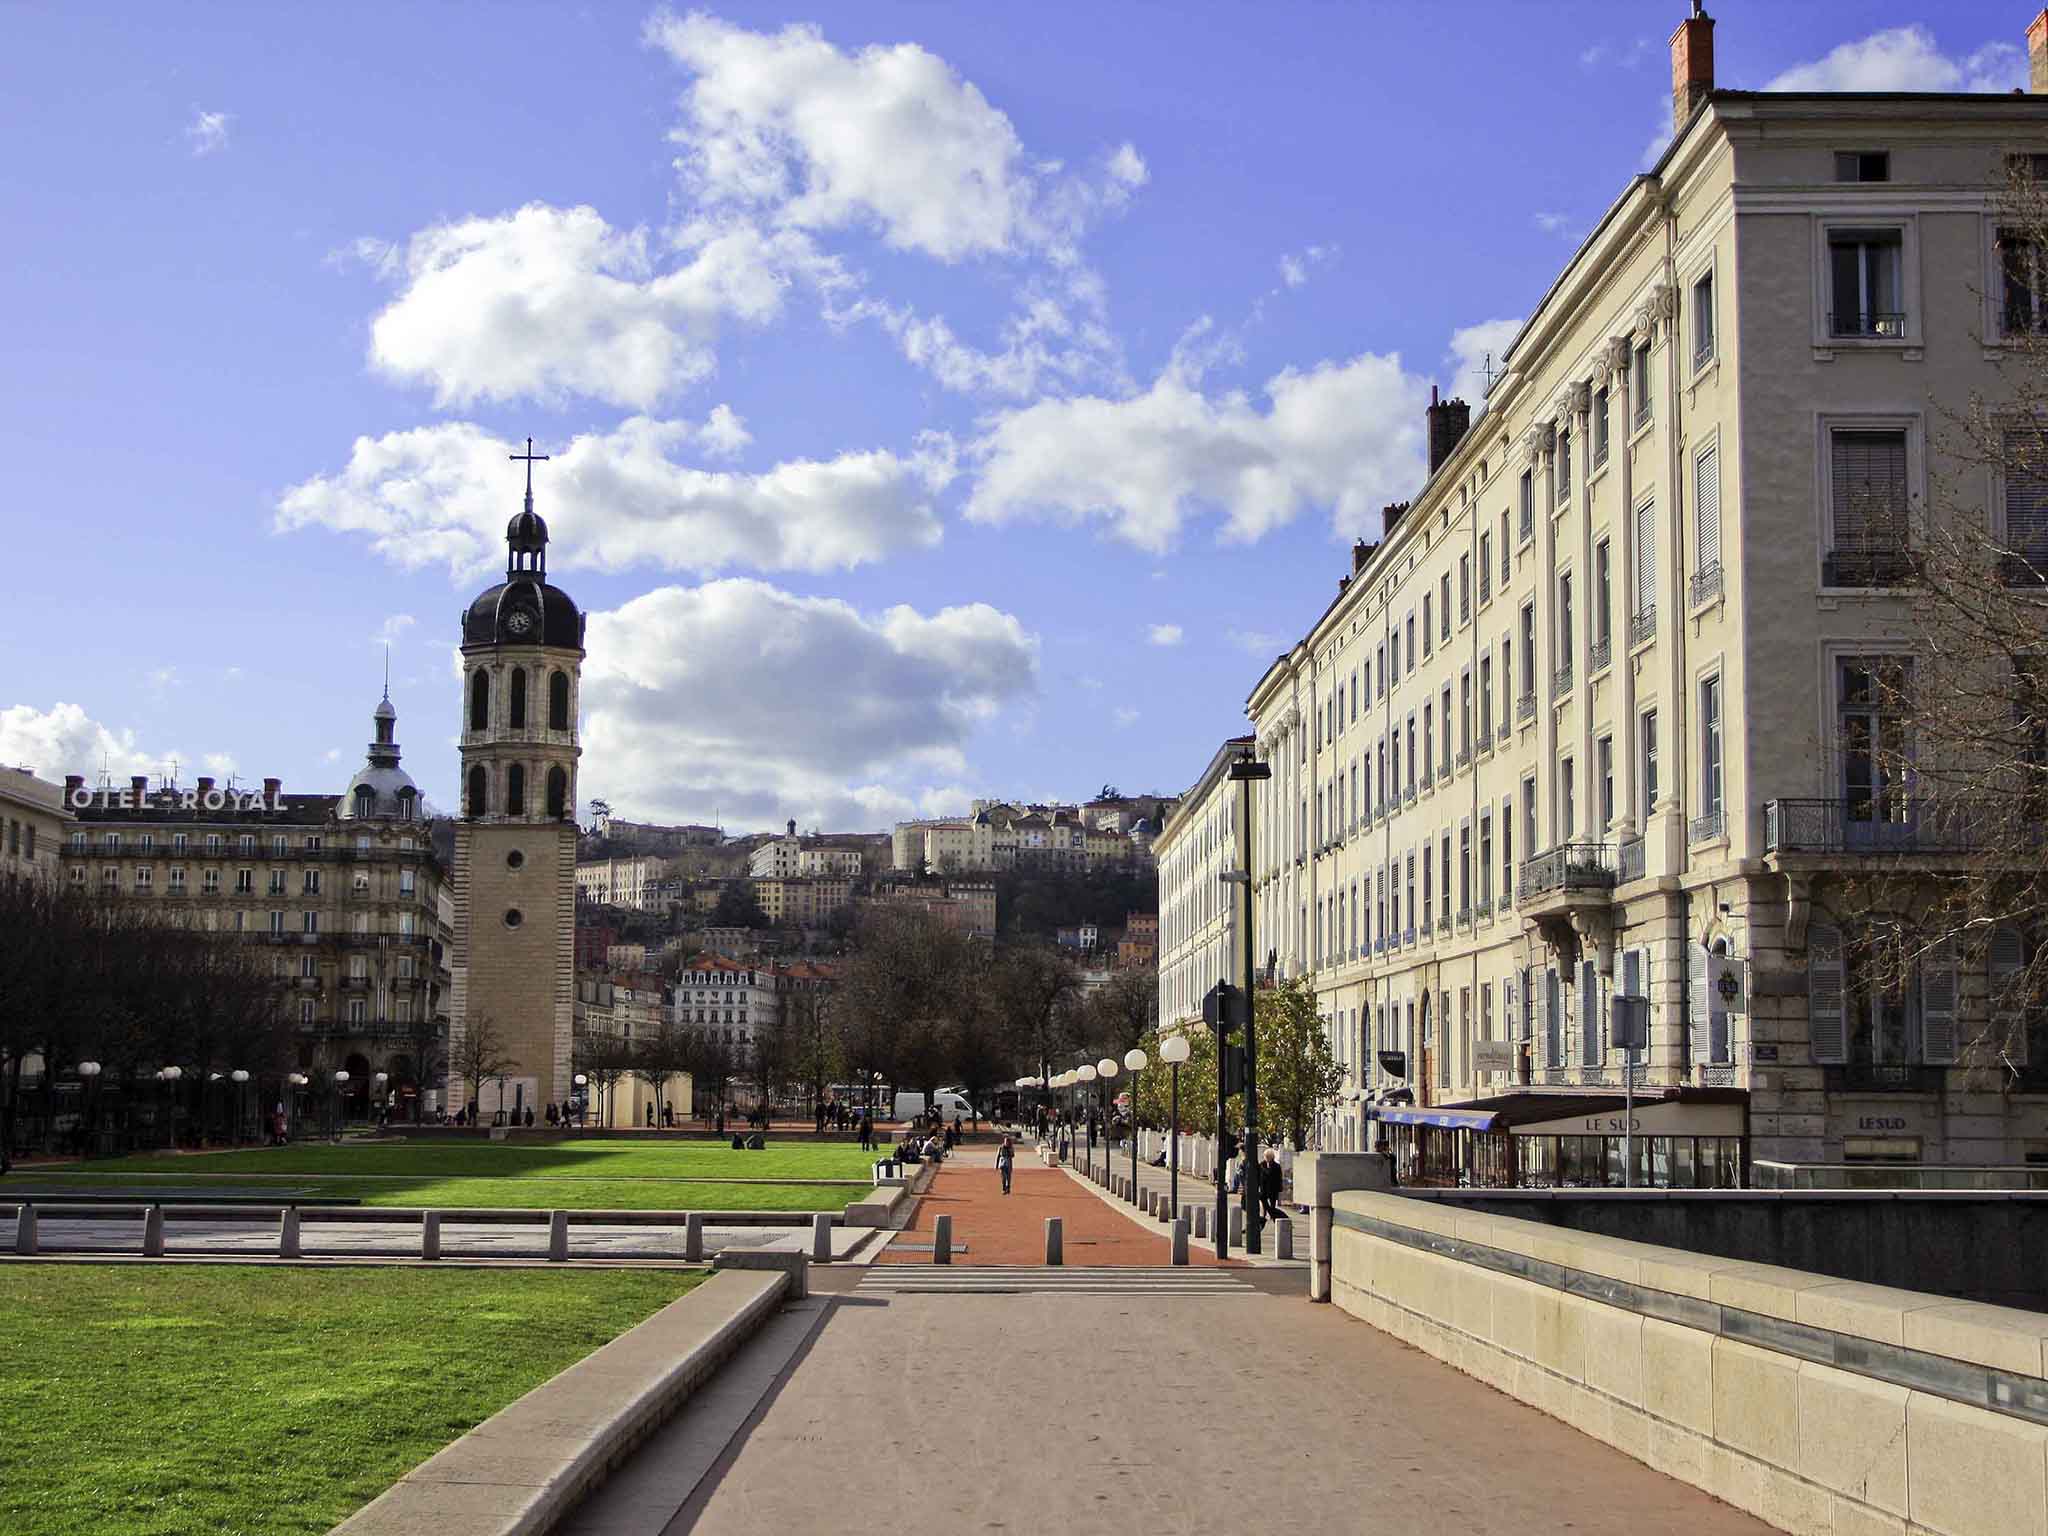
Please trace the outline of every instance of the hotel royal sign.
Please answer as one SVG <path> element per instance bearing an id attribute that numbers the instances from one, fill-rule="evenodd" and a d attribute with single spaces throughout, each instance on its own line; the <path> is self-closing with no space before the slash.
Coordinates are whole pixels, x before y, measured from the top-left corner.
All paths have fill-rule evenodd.
<path id="1" fill-rule="evenodd" d="M 231 810 L 245 814 L 278 812 L 283 809 L 281 792 L 267 795 L 262 791 L 247 792 L 217 788 L 135 793 L 132 789 L 117 789 L 104 786 L 98 789 L 74 788 L 66 793 L 66 804 L 74 811 L 94 809 L 103 811 L 114 810 L 177 809 L 188 811 L 212 811 Z"/>

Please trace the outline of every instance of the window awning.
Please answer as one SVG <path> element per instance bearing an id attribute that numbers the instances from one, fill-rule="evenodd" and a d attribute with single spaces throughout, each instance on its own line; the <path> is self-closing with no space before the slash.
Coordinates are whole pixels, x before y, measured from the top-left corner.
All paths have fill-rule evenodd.
<path id="1" fill-rule="evenodd" d="M 1495 1110 L 1465 1110 L 1408 1106 L 1372 1106 L 1369 1117 L 1390 1124 L 1408 1124 L 1477 1131 L 1487 1131 L 1497 1128 L 1500 1117 Z"/>

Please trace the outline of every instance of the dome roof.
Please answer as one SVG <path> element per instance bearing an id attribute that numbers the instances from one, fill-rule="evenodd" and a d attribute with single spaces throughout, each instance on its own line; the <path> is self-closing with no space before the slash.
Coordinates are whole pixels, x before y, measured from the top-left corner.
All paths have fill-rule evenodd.
<path id="1" fill-rule="evenodd" d="M 417 814 L 419 792 L 411 776 L 395 764 L 371 763 L 359 770 L 348 783 L 335 813 L 342 820 L 385 817 L 413 819 Z"/>
<path id="2" fill-rule="evenodd" d="M 548 531 L 545 521 L 529 506 L 509 520 L 507 531 L 507 543 L 512 550 L 525 552 L 542 550 L 548 541 Z"/>
<path id="3" fill-rule="evenodd" d="M 540 645 L 581 651 L 583 644 L 584 618 L 572 599 L 563 591 L 547 582 L 523 576 L 497 584 L 480 594 L 465 612 L 462 628 L 462 646 L 503 645 Z"/>

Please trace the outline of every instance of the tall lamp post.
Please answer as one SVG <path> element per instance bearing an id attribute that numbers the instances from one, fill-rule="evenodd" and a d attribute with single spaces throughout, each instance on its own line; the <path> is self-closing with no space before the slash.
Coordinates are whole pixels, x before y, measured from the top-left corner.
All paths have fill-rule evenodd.
<path id="1" fill-rule="evenodd" d="M 288 1074 L 286 1081 L 288 1086 L 292 1090 L 290 1111 L 285 1123 L 284 1141 L 289 1141 L 289 1125 L 298 1121 L 302 1092 L 309 1084 L 309 1077 L 300 1071 Z"/>
<path id="2" fill-rule="evenodd" d="M 235 1100 L 235 1129 L 234 1140 L 238 1144 L 242 1141 L 247 1123 L 246 1110 L 246 1088 L 250 1075 L 246 1069 L 234 1069 L 229 1075 L 231 1082 L 236 1085 L 234 1090 Z"/>
<path id="3" fill-rule="evenodd" d="M 165 1084 L 167 1131 L 167 1147 L 174 1150 L 176 1145 L 177 1084 L 182 1075 L 182 1070 L 174 1064 L 160 1069 L 156 1077 Z"/>
<path id="4" fill-rule="evenodd" d="M 345 1068 L 332 1073 L 332 1082 L 335 1092 L 335 1105 L 334 1134 L 337 1142 L 340 1138 L 345 1124 L 345 1098 L 348 1084 L 352 1076 Z"/>
<path id="5" fill-rule="evenodd" d="M 1137 1074 L 1149 1066 L 1149 1058 L 1144 1050 L 1134 1047 L 1125 1054 L 1123 1065 L 1131 1073 L 1129 1134 L 1132 1194 L 1136 1199 L 1138 1181 L 1137 1088 Z"/>
<path id="6" fill-rule="evenodd" d="M 87 1060 L 79 1063 L 77 1069 L 78 1075 L 84 1079 L 84 1118 L 86 1129 L 86 1139 L 81 1151 L 88 1157 L 97 1149 L 99 1138 L 97 1122 L 97 1082 L 102 1069 L 99 1061 Z"/>
<path id="7" fill-rule="evenodd" d="M 1081 1090 L 1076 1101 L 1081 1105 L 1083 1117 L 1087 1122 L 1087 1167 L 1092 1177 L 1093 1171 L 1093 1153 L 1095 1148 L 1096 1126 L 1092 1110 L 1088 1103 L 1088 1089 L 1098 1078 L 1097 1068 L 1092 1064 L 1084 1064 L 1074 1070 L 1074 1077 Z"/>
<path id="8" fill-rule="evenodd" d="M 1184 1036 L 1176 1034 L 1163 1040 L 1160 1046 L 1160 1058 L 1169 1066 L 1171 1082 L 1171 1107 L 1168 1131 L 1170 1178 L 1170 1209 L 1177 1215 L 1181 1209 L 1178 1199 L 1178 1129 L 1179 1099 L 1178 1088 L 1180 1068 L 1190 1055 L 1190 1043 Z"/>
<path id="9" fill-rule="evenodd" d="M 1271 765 L 1258 760 L 1251 750 L 1232 761 L 1227 777 L 1241 785 L 1242 850 L 1242 880 L 1245 895 L 1242 940 L 1243 963 L 1245 1142 L 1246 1169 L 1242 1197 L 1245 1208 L 1245 1250 L 1253 1255 L 1261 1252 L 1262 1219 L 1251 1147 L 1258 1123 L 1256 1076 L 1257 1064 L 1255 1018 L 1253 855 L 1251 787 L 1254 781 L 1272 778 Z"/>
<path id="10" fill-rule="evenodd" d="M 1103 1145 L 1105 1157 L 1105 1171 L 1111 1167 L 1111 1084 L 1121 1069 L 1115 1058 L 1106 1056 L 1094 1064 L 1100 1088 L 1101 1114 L 1103 1131 Z"/>
<path id="11" fill-rule="evenodd" d="M 577 1113 L 579 1130 L 584 1126 L 587 1109 L 588 1076 L 579 1072 L 573 1078 L 573 1083 L 576 1093 Z"/>

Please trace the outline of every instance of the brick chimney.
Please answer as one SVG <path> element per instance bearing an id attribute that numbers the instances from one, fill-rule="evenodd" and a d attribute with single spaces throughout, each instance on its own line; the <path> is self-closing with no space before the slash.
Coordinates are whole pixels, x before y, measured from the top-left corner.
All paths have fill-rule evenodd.
<path id="1" fill-rule="evenodd" d="M 1682 130 L 1695 110 L 1706 102 L 1714 87 L 1713 19 L 1705 14 L 1700 0 L 1693 0 L 1691 15 L 1681 23 L 1671 38 L 1673 117 L 1674 130 Z"/>
<path id="2" fill-rule="evenodd" d="M 143 775 L 132 775 L 130 781 L 133 801 L 138 805 L 142 803 L 147 792 L 147 777 Z"/>
<path id="3" fill-rule="evenodd" d="M 2048 94 L 2048 8 L 2044 8 L 2029 24 L 2026 34 L 2027 51 L 2029 60 L 2029 92 L 2036 94 Z"/>
<path id="4" fill-rule="evenodd" d="M 216 781 L 212 776 L 200 776 L 197 780 L 197 792 L 202 796 L 212 791 Z"/>
<path id="5" fill-rule="evenodd" d="M 1432 400 L 1427 410 L 1429 471 L 1432 475 L 1450 457 L 1470 427 L 1470 407 L 1460 399 L 1439 401 L 1436 387 L 1432 385 Z"/>
<path id="6" fill-rule="evenodd" d="M 64 780 L 65 796 L 68 803 L 72 795 L 84 787 L 84 776 L 79 774 L 67 774 Z"/>
<path id="7" fill-rule="evenodd" d="M 275 802 L 279 795 L 281 788 L 281 779 L 276 777 L 265 777 L 263 781 L 263 797 L 266 802 Z"/>
<path id="8" fill-rule="evenodd" d="M 1361 538 L 1354 541 L 1352 572 L 1355 575 L 1363 570 L 1377 545 L 1370 545 Z"/>
<path id="9" fill-rule="evenodd" d="M 1384 535 L 1390 535 L 1396 525 L 1409 509 L 1411 504 L 1407 500 L 1387 505 L 1383 509 L 1383 525 Z"/>

